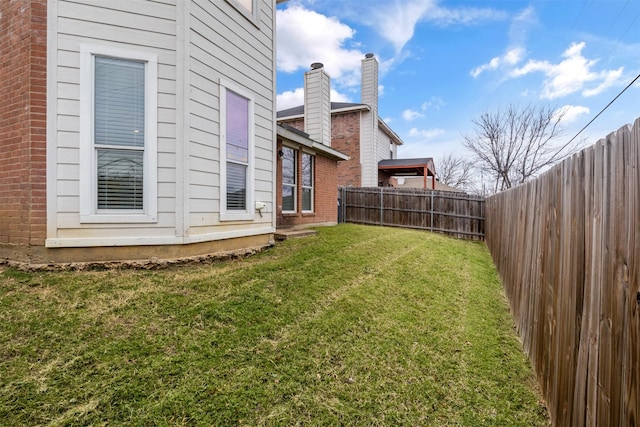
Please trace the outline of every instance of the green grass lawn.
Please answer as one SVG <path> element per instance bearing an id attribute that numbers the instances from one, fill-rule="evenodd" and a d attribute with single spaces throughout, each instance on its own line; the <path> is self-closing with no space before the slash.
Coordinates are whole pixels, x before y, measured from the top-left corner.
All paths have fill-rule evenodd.
<path id="1" fill-rule="evenodd" d="M 511 426 L 550 425 L 536 388 L 533 373 L 517 339 L 499 280 L 484 244 L 460 241 L 434 234 L 402 229 L 342 225 L 320 229 L 317 236 L 287 241 L 250 258 L 152 271 L 99 271 L 28 273 L 0 267 L 0 425 L 61 425 L 361 425 L 416 426 L 420 425 Z"/>

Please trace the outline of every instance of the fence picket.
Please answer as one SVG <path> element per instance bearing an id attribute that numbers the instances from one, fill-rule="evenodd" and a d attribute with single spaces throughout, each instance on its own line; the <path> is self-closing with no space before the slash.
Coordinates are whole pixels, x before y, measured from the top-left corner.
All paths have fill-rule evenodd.
<path id="1" fill-rule="evenodd" d="M 415 189 L 400 189 L 388 187 L 362 188 L 343 187 L 340 190 L 341 197 L 342 221 L 347 222 L 393 226 L 427 230 L 443 233 L 464 239 L 477 240 L 484 240 L 484 198 L 479 196 L 456 193 Z"/>
<path id="2" fill-rule="evenodd" d="M 640 117 L 632 128 L 624 127 L 548 171 L 536 180 L 488 198 L 486 204 L 486 241 L 502 280 L 523 345 L 535 370 L 554 425 L 617 426 L 638 425 L 640 412 L 640 243 L 637 239 L 640 227 Z"/>

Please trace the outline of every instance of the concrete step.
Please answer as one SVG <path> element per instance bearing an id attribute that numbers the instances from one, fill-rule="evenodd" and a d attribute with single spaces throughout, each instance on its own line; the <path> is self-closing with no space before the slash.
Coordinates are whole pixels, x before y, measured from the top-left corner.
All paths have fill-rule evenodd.
<path id="1" fill-rule="evenodd" d="M 317 230 L 303 229 L 295 229 L 289 230 L 285 229 L 281 229 L 275 231 L 274 237 L 276 241 L 282 241 L 294 238 L 299 238 L 313 236 L 317 234 Z"/>

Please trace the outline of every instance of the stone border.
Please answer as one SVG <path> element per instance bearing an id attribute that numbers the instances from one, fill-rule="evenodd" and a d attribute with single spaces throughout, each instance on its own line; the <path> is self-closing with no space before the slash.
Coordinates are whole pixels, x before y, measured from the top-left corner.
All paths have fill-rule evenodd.
<path id="1" fill-rule="evenodd" d="M 174 266 L 185 266 L 211 263 L 217 261 L 246 258 L 261 252 L 276 245 L 272 243 L 268 245 L 237 250 L 181 258 L 167 259 L 161 259 L 155 258 L 140 260 L 106 261 L 69 263 L 58 263 L 36 264 L 13 261 L 6 259 L 0 259 L 0 267 L 7 267 L 26 272 L 40 272 L 81 271 L 110 270 L 159 270 L 168 268 Z"/>

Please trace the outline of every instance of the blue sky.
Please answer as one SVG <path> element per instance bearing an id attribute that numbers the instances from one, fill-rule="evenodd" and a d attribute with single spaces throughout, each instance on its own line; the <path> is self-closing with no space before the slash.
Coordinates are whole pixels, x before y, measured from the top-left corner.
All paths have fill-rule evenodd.
<path id="1" fill-rule="evenodd" d="M 566 110 L 562 143 L 571 138 L 640 73 L 640 0 L 499 0 L 290 0 L 277 7 L 277 78 L 278 110 L 302 104 L 303 74 L 313 62 L 322 62 L 332 79 L 332 101 L 360 102 L 360 61 L 368 51 L 374 53 L 380 64 L 380 89 L 379 114 L 406 143 L 399 150 L 400 158 L 431 157 L 438 158 L 449 153 L 466 155 L 460 143 L 464 134 L 472 134 L 472 120 L 510 105 L 543 105 Z M 581 135 L 589 145 L 640 116 L 640 79 L 629 89 Z"/>

